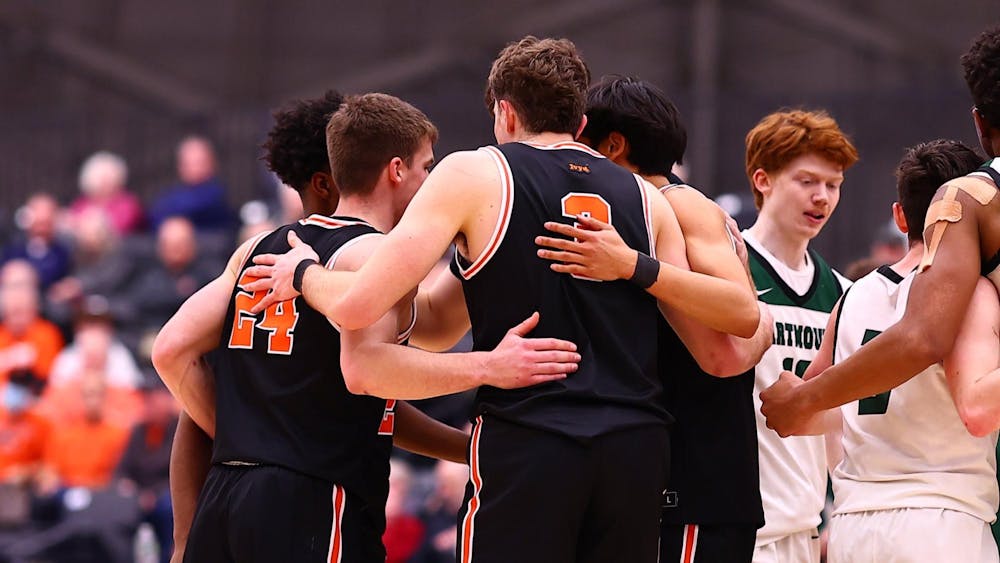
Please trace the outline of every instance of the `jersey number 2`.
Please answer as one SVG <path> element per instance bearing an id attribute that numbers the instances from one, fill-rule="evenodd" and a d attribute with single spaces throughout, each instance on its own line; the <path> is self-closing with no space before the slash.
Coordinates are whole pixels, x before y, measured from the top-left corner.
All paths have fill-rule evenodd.
<path id="1" fill-rule="evenodd" d="M 611 224 L 611 206 L 604 198 L 596 194 L 572 192 L 561 198 L 561 210 L 564 217 L 573 218 L 580 216 L 590 217 L 605 223 Z M 574 278 L 591 281 L 600 281 L 584 276 L 571 274 Z M 574 223 L 575 227 L 580 228 L 580 223 Z"/>
<path id="2" fill-rule="evenodd" d="M 244 286 L 258 279 L 243 273 L 237 285 L 239 290 L 235 298 L 235 312 L 228 347 L 234 349 L 253 349 L 254 334 L 257 327 L 268 332 L 268 353 L 273 354 L 289 355 L 292 351 L 295 326 L 299 317 L 294 300 L 274 304 L 267 308 L 260 319 L 250 313 L 251 308 L 264 298 L 266 292 L 260 291 L 252 293 L 245 290 Z"/>

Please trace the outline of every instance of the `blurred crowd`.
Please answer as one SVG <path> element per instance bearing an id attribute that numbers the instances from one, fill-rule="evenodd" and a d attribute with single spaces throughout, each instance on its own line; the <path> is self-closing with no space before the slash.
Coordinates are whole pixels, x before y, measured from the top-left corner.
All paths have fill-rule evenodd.
<path id="1" fill-rule="evenodd" d="M 219 274 L 239 241 L 301 217 L 301 204 L 294 190 L 277 186 L 273 204 L 250 202 L 236 212 L 218 175 L 214 147 L 203 137 L 188 137 L 178 144 L 176 156 L 177 183 L 164 187 L 152 201 L 144 203 L 128 189 L 128 166 L 121 156 L 104 151 L 93 154 L 80 165 L 78 198 L 65 203 L 46 193 L 32 193 L 15 214 L 11 232 L 0 233 L 0 563 L 93 561 L 102 563 L 168 561 L 173 540 L 168 481 L 170 449 L 179 411 L 177 404 L 151 368 L 150 351 L 156 333 L 188 296 Z M 393 460 L 386 540 L 390 561 L 436 562 L 454 561 L 455 521 L 468 473 L 467 466 L 434 462 L 412 455 Z M 422 407 L 451 424 L 464 425 L 468 396 L 427 400 Z"/>

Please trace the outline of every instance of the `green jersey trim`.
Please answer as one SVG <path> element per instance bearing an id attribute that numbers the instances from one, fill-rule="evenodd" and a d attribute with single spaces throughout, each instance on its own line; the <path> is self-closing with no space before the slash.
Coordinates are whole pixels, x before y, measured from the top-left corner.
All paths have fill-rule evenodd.
<path id="1" fill-rule="evenodd" d="M 750 269 L 757 289 L 758 299 L 766 304 L 791 306 L 826 313 L 831 311 L 843 292 L 840 282 L 827 263 L 812 249 L 807 250 L 814 264 L 814 275 L 811 285 L 804 295 L 798 295 L 781 277 L 770 263 L 752 246 L 748 244 Z"/>

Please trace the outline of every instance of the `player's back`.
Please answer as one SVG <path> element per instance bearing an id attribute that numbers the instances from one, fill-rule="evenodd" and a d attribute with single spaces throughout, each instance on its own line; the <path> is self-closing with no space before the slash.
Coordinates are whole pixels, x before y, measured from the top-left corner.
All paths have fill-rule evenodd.
<path id="1" fill-rule="evenodd" d="M 668 418 L 660 400 L 662 388 L 656 372 L 656 324 L 659 314 L 654 298 L 627 281 L 599 282 L 555 273 L 536 254 L 535 236 L 545 233 L 545 221 L 568 222 L 581 213 L 613 224 L 629 247 L 654 255 L 647 194 L 641 180 L 581 144 L 569 142 L 548 146 L 514 143 L 480 149 L 491 154 L 505 183 L 500 217 L 493 237 L 482 255 L 468 262 L 458 255 L 454 266 L 463 283 L 472 326 L 475 350 L 489 350 L 498 344 L 508 329 L 538 310 L 541 322 L 530 336 L 562 338 L 576 343 L 582 358 L 577 371 L 564 380 L 522 390 L 502 390 L 484 386 L 477 394 L 477 412 L 488 413 L 522 424 L 586 438 L 628 426 L 664 423 Z"/>
<path id="2" fill-rule="evenodd" d="M 844 457 L 832 473 L 837 514 L 899 508 L 943 508 L 965 512 L 989 522 L 996 513 L 998 500 L 995 457 L 996 433 L 980 438 L 970 435 L 957 412 L 941 364 L 935 364 L 895 389 L 842 406 Z M 856 282 L 844 295 L 836 328 L 834 362 L 840 362 L 901 318 L 905 308 L 913 275 L 904 278 L 886 265 Z"/>
<path id="3" fill-rule="evenodd" d="M 991 222 L 981 228 L 980 237 L 987 247 L 991 246 L 997 249 L 993 255 L 982 257 L 981 274 L 991 281 L 1000 292 L 1000 212 L 989 214 L 988 218 Z M 993 158 L 985 163 L 976 171 L 967 176 L 974 178 L 995 188 L 1000 187 L 1000 158 Z M 978 186 L 992 198 L 990 204 L 1000 209 L 1000 198 L 995 197 L 995 191 L 988 186 Z M 971 184 L 971 188 L 977 184 Z M 984 200 L 987 195 L 983 195 Z"/>
<path id="4" fill-rule="evenodd" d="M 288 252 L 287 234 L 290 229 L 315 249 L 322 262 L 332 267 L 339 251 L 364 236 L 377 236 L 377 230 L 361 221 L 315 215 L 264 235 L 254 243 L 240 269 L 237 285 L 231 297 L 216 367 L 217 425 L 213 463 L 241 463 L 273 465 L 340 484 L 378 506 L 384 506 L 387 484 L 393 402 L 374 397 L 353 395 L 347 391 L 340 367 L 340 342 L 338 330 L 322 314 L 308 306 L 302 297 L 272 306 L 256 316 L 248 312 L 263 296 L 263 292 L 249 293 L 241 287 L 255 279 L 243 273 L 256 255 Z"/>

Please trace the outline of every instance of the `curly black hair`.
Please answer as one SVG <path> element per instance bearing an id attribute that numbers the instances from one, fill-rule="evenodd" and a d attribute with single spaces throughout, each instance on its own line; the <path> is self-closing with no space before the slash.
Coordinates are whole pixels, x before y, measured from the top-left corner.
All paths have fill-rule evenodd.
<path id="1" fill-rule="evenodd" d="M 318 98 L 302 100 L 297 100 L 274 112 L 274 124 L 262 146 L 265 152 L 261 158 L 266 162 L 268 168 L 276 174 L 282 182 L 300 192 L 307 184 L 315 172 L 330 172 L 326 143 L 326 127 L 331 115 L 338 110 L 343 102 L 343 95 L 335 90 L 330 90 Z"/>
<path id="2" fill-rule="evenodd" d="M 617 131 L 626 138 L 630 147 L 628 162 L 637 168 L 640 174 L 668 175 L 676 162 L 681 164 L 687 143 L 687 134 L 676 107 L 660 89 L 650 83 L 631 77 L 608 75 L 590 87 L 587 94 L 587 124 L 582 134 L 596 147 L 613 132 Z"/>
<path id="3" fill-rule="evenodd" d="M 995 26 L 979 35 L 970 48 L 961 58 L 965 78 L 977 109 L 982 116 L 991 126 L 1000 128 L 1000 26 Z"/>

